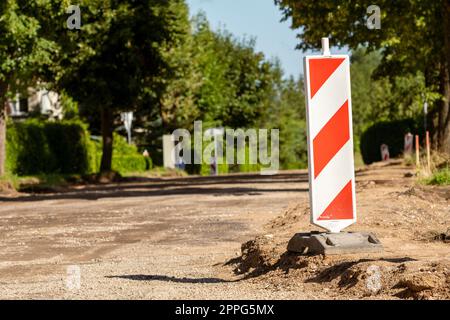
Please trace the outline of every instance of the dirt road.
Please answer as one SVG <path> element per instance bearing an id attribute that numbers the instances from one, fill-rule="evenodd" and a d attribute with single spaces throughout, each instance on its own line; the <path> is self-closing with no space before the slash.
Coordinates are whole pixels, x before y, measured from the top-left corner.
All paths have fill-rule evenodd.
<path id="1" fill-rule="evenodd" d="M 32 195 L 22 194 L 0 196 L 0 298 L 127 299 L 290 299 L 423 297 L 402 292 L 417 284 L 417 280 L 408 287 L 406 276 L 417 277 L 414 267 L 436 276 L 430 287 L 415 292 L 432 292 L 424 297 L 446 297 L 446 286 L 450 287 L 450 245 L 439 238 L 450 226 L 450 189 L 415 186 L 414 178 L 406 178 L 413 169 L 397 165 L 380 168 L 376 166 L 358 172 L 358 204 L 360 223 L 350 229 L 376 232 L 385 246 L 385 252 L 377 256 L 339 257 L 298 257 L 285 254 L 285 244 L 295 232 L 318 229 L 309 225 L 307 173 L 303 171 L 284 172 L 276 176 L 240 175 L 212 178 L 143 179 L 120 184 L 97 186 L 79 186 L 61 193 Z M 375 266 L 381 270 L 383 287 L 368 294 L 365 288 L 360 288 L 366 276 L 366 269 Z M 73 284 L 74 270 L 80 270 L 80 288 Z M 402 296 L 393 291 L 391 285 L 398 285 Z M 253 239 L 246 247 L 242 256 L 241 244 Z"/>

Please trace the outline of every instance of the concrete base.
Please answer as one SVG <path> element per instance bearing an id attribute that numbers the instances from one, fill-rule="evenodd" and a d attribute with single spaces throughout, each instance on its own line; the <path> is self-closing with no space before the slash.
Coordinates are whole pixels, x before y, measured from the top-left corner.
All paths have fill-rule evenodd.
<path id="1" fill-rule="evenodd" d="M 331 255 L 346 254 L 383 252 L 383 247 L 375 235 L 368 233 L 346 233 L 344 232 L 336 234 L 326 233 L 320 233 L 306 233 L 296 234 L 290 241 L 288 245 L 288 251 L 303 254 L 318 254 Z"/>

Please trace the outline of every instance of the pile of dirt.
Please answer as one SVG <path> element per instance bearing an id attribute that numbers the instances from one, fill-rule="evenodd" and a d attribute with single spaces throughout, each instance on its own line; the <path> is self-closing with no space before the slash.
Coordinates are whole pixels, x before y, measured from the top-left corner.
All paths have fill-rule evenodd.
<path id="1" fill-rule="evenodd" d="M 316 277 L 308 280 L 313 282 L 328 283 L 344 296 L 352 295 L 356 297 L 378 297 L 382 298 L 391 297 L 395 297 L 403 299 L 448 299 L 450 296 L 450 265 L 441 263 L 425 263 L 414 261 L 406 261 L 399 264 L 400 260 L 378 259 L 380 260 L 369 260 L 349 261 L 334 265 L 321 271 Z"/>
<path id="2" fill-rule="evenodd" d="M 240 275 L 244 275 L 244 278 L 254 278 L 268 273 L 281 271 L 282 273 L 287 274 L 293 271 L 302 269 L 303 273 L 310 273 L 317 270 L 317 266 L 321 264 L 326 258 L 322 256 L 302 256 L 288 252 L 286 252 L 287 242 L 286 238 L 276 238 L 272 235 L 264 235 L 256 238 L 243 244 L 241 249 L 243 254 L 240 257 L 229 262 L 229 264 L 235 264 L 234 272 Z"/>
<path id="3" fill-rule="evenodd" d="M 271 235 L 265 235 L 257 238 L 242 245 L 242 256 L 234 261 L 236 274 L 243 275 L 243 279 L 252 279 L 252 281 L 260 281 L 274 286 L 288 288 L 297 286 L 298 283 L 320 285 L 332 291 L 335 298 L 389 298 L 412 299 L 450 299 L 450 262 L 430 262 L 426 263 L 407 258 L 399 259 L 368 258 L 362 259 L 355 256 L 344 256 L 302 255 L 286 252 L 286 242 Z"/>
<path id="4" fill-rule="evenodd" d="M 258 237 L 241 245 L 241 257 L 234 261 L 235 263 L 235 268 L 234 270 L 236 274 L 246 274 L 247 276 L 261 274 L 271 269 L 276 263 L 279 257 L 279 249 L 277 244 L 274 240 L 273 234 Z"/>
<path id="5" fill-rule="evenodd" d="M 241 245 L 241 256 L 237 259 L 230 260 L 227 265 L 235 265 L 234 272 L 241 275 L 244 274 L 248 277 L 259 275 L 275 269 L 283 264 L 289 268 L 290 265 L 295 265 L 296 261 L 291 261 L 287 263 L 291 256 L 282 254 L 286 251 L 288 239 L 292 236 L 292 229 L 298 229 L 300 224 L 309 220 L 309 207 L 302 204 L 295 204 L 290 206 L 279 216 L 269 222 L 265 227 L 267 234 L 257 237 Z"/>
<path id="6" fill-rule="evenodd" d="M 413 270 L 409 270 L 403 274 L 401 278 L 393 288 L 394 289 L 401 289 L 401 291 L 395 294 L 397 297 L 402 298 L 425 299 L 450 299 L 450 264 L 434 263 L 430 263 L 424 266 L 417 267 Z"/>

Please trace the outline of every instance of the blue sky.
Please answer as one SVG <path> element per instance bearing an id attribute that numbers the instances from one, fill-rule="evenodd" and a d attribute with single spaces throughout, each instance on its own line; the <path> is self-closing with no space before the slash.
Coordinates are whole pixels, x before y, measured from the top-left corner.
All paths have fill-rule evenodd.
<path id="1" fill-rule="evenodd" d="M 281 61 L 286 75 L 292 75 L 296 77 L 301 73 L 302 57 L 301 51 L 295 49 L 297 42 L 295 31 L 291 30 L 288 22 L 280 22 L 282 16 L 280 11 L 274 4 L 274 0 L 187 0 L 190 10 L 191 16 L 200 10 L 204 11 L 213 29 L 224 27 L 233 34 L 240 37 L 247 36 L 251 36 L 256 37 L 256 49 L 263 52 L 269 58 L 277 56 Z"/>
<path id="2" fill-rule="evenodd" d="M 213 29 L 224 27 L 238 37 L 248 36 L 256 37 L 256 49 L 263 52 L 267 58 L 278 57 L 281 61 L 286 76 L 292 75 L 297 78 L 299 74 L 303 73 L 302 66 L 302 58 L 304 54 L 300 51 L 295 49 L 298 42 L 295 31 L 290 29 L 290 22 L 280 22 L 282 16 L 280 10 L 274 4 L 274 0 L 187 0 L 190 10 L 191 16 L 200 10 L 204 11 Z"/>

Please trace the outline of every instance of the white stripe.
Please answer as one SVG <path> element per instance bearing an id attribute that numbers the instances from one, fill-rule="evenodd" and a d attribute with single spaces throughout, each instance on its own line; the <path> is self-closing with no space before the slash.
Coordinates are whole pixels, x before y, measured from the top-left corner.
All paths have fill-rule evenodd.
<path id="1" fill-rule="evenodd" d="M 347 59 L 341 63 L 341 64 L 319 90 L 313 98 L 309 105 L 310 119 L 310 131 L 311 137 L 315 138 L 320 131 L 345 102 L 349 99 L 348 94 L 349 90 L 347 77 L 349 60 Z"/>
<path id="2" fill-rule="evenodd" d="M 320 174 L 313 182 L 312 196 L 313 198 L 313 215 L 315 219 L 319 218 L 325 210 L 348 183 L 352 179 L 354 179 L 354 173 L 352 165 L 353 163 L 353 144 L 350 139 L 328 164 Z"/>

